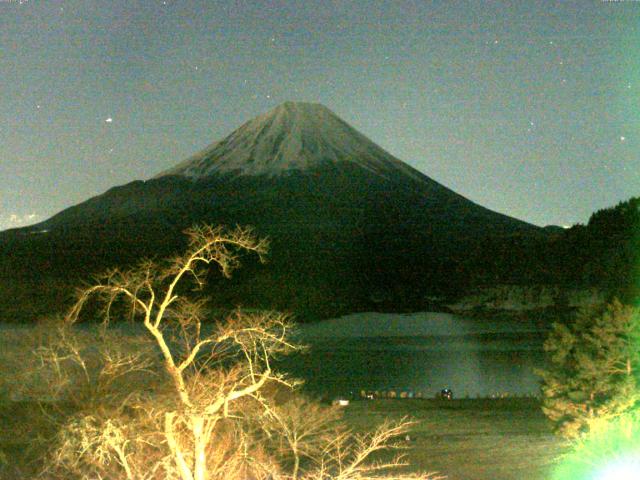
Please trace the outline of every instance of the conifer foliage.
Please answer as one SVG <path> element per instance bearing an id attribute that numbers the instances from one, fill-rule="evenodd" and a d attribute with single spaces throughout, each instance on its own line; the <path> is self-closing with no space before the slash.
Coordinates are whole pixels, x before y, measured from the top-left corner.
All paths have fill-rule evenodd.
<path id="1" fill-rule="evenodd" d="M 611 304 L 595 309 L 580 311 L 572 324 L 556 323 L 544 345 L 548 360 L 548 368 L 537 372 L 542 377 L 543 411 L 554 424 L 558 433 L 566 437 L 576 437 L 591 430 L 595 422 L 610 420 L 631 410 L 640 401 L 640 310 L 615 300 Z"/>

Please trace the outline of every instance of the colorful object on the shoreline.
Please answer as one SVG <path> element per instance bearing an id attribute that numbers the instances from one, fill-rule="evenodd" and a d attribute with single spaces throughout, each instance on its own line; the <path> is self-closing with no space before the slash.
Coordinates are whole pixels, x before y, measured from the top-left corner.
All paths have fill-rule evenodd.
<path id="1" fill-rule="evenodd" d="M 441 399 L 452 400 L 453 398 L 453 394 L 450 388 L 445 388 L 443 389 L 442 389 L 439 395 L 439 396 Z"/>

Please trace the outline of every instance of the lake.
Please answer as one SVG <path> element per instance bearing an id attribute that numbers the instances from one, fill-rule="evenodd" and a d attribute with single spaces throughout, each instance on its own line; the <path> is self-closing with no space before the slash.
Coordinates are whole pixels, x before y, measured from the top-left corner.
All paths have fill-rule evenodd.
<path id="1" fill-rule="evenodd" d="M 450 388 L 456 398 L 497 396 L 502 394 L 515 395 L 539 395 L 539 383 L 532 369 L 543 365 L 542 345 L 547 333 L 547 326 L 531 321 L 513 321 L 478 319 L 438 312 L 421 312 L 408 314 L 361 313 L 298 326 L 295 335 L 296 340 L 311 347 L 306 354 L 296 354 L 279 361 L 280 368 L 305 381 L 307 389 L 313 393 L 330 397 L 356 395 L 361 391 L 395 392 L 398 396 L 403 392 L 407 395 L 432 397 L 443 388 Z M 29 337 L 19 332 L 32 327 L 0 324 L 0 332 L 5 350 L 0 357 L 12 358 L 10 351 L 16 346 L 14 340 Z M 140 325 L 112 325 L 132 338 L 145 333 Z"/>
<path id="2" fill-rule="evenodd" d="M 281 366 L 290 373 L 305 380 L 306 388 L 313 392 L 333 396 L 358 395 L 360 391 L 394 392 L 398 395 L 432 397 L 443 388 L 450 388 L 457 398 L 467 397 L 509 395 L 539 395 L 539 381 L 533 370 L 543 365 L 544 358 L 542 346 L 548 330 L 532 321 L 516 321 L 475 319 L 447 313 L 431 312 L 421 312 L 409 314 L 360 313 L 299 327 L 296 334 L 298 340 L 310 346 L 310 350 L 304 354 L 297 354 L 281 362 Z"/>

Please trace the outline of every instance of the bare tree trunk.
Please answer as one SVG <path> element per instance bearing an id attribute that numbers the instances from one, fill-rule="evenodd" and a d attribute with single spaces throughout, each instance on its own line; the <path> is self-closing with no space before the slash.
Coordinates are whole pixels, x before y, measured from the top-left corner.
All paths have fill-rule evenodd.
<path id="1" fill-rule="evenodd" d="M 173 421 L 175 416 L 175 412 L 170 412 L 165 415 L 165 434 L 168 444 L 168 445 L 176 463 L 180 476 L 182 480 L 194 480 L 192 472 L 184 458 L 184 456 L 176 439 L 173 427 Z"/>
<path id="2" fill-rule="evenodd" d="M 190 418 L 192 425 L 192 429 L 194 444 L 194 480 L 206 480 L 208 476 L 206 460 L 206 449 L 207 439 L 204 430 L 204 418 L 201 416 L 195 416 L 195 415 Z"/>
<path id="3" fill-rule="evenodd" d="M 293 480 L 297 480 L 298 476 L 300 463 L 300 459 L 297 447 L 297 444 L 296 446 L 293 450 L 294 458 L 294 465 L 292 474 L 292 478 Z"/>

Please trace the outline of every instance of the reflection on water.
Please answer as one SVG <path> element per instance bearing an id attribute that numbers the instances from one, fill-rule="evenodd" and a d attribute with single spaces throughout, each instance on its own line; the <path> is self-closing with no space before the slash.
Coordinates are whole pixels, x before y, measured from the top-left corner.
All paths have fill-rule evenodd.
<path id="1" fill-rule="evenodd" d="M 307 354 L 294 356 L 283 361 L 284 368 L 293 374 L 304 379 L 309 390 L 335 395 L 365 390 L 421 393 L 430 398 L 443 388 L 451 388 L 457 398 L 502 394 L 519 395 L 537 395 L 539 390 L 538 381 L 532 370 L 543 363 L 542 345 L 546 334 L 545 328 L 530 322 L 491 322 L 432 312 L 422 312 L 408 315 L 369 313 L 353 315 L 301 327 L 297 336 L 312 348 Z"/>

